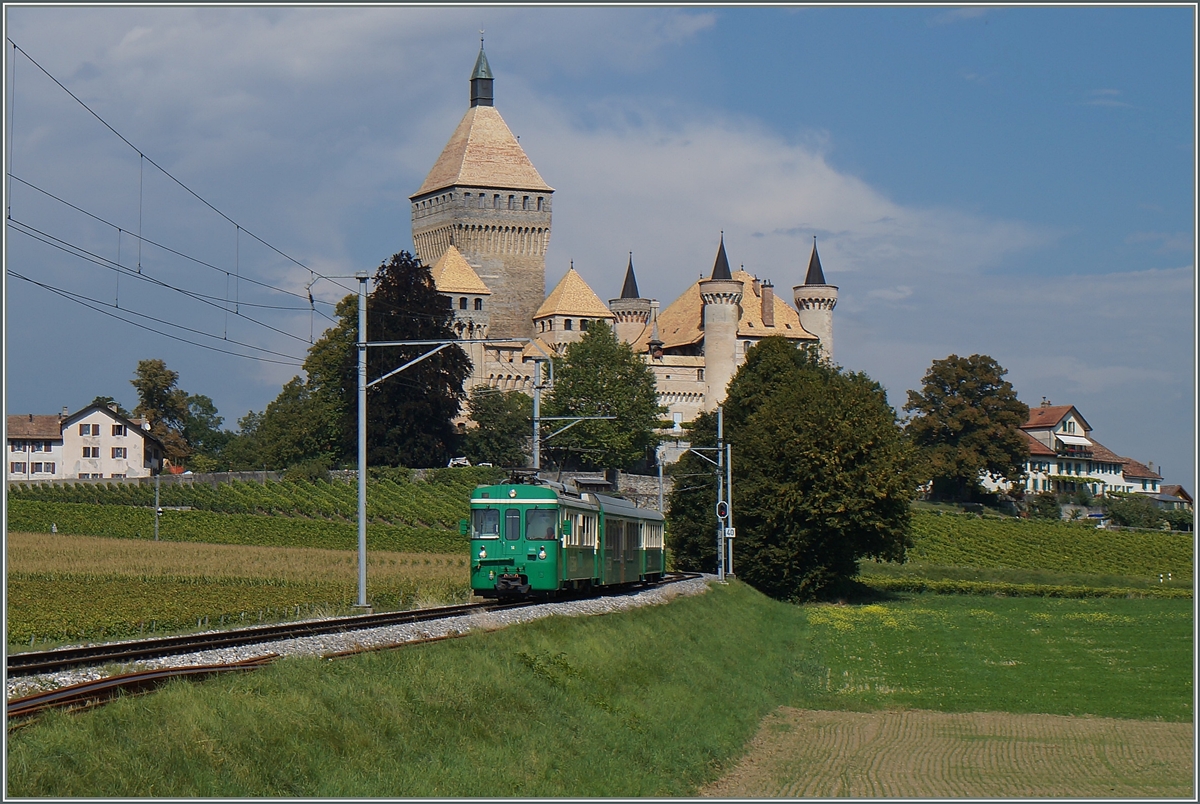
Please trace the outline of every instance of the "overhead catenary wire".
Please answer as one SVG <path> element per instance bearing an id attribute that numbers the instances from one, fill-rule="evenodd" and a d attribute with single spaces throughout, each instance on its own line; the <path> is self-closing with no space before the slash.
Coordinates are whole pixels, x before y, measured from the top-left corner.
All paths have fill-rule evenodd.
<path id="1" fill-rule="evenodd" d="M 227 222 L 235 226 L 261 244 L 285 259 L 306 270 L 311 270 L 308 266 L 260 237 L 231 218 L 181 180 L 168 171 L 148 156 L 69 89 L 9 37 L 9 43 L 45 75 L 117 137 L 137 153 L 140 158 L 148 162 L 168 178 Z M 353 288 L 334 282 L 349 292 L 356 292 Z M 315 270 L 317 275 L 328 279 Z"/>
<path id="2" fill-rule="evenodd" d="M 199 258 L 192 256 L 149 238 L 142 238 L 138 235 L 124 230 L 118 225 L 88 210 L 82 208 L 29 181 L 10 173 L 10 179 L 19 183 L 98 222 L 143 241 L 148 244 L 201 266 L 220 272 L 228 277 L 231 275 L 229 271 Z M 262 288 L 302 299 L 312 301 L 312 297 L 284 288 L 250 278 L 238 276 L 239 281 L 246 281 Z M 336 306 L 337 302 L 320 299 L 315 299 L 316 304 Z M 337 321 L 318 309 L 316 313 L 335 323 Z M 309 309 L 308 307 L 300 308 L 291 308 L 279 307 L 275 309 Z"/>
<path id="3" fill-rule="evenodd" d="M 53 236 L 19 220 L 10 219 L 6 222 L 11 229 L 72 255 L 110 270 L 126 273 L 130 276 L 160 287 L 171 290 L 217 309 L 228 309 L 223 305 L 212 300 L 214 297 L 177 287 L 140 271 L 136 271 L 114 264 L 106 258 L 77 245 Z M 308 340 L 254 318 L 238 313 L 234 313 L 241 318 L 277 333 L 304 343 L 310 343 Z"/>
<path id="4" fill-rule="evenodd" d="M 134 326 L 163 336 L 208 350 L 243 358 L 262 362 L 302 367 L 304 361 L 298 357 L 239 342 L 228 341 L 239 346 L 288 358 L 286 361 L 252 355 L 248 355 L 198 342 L 130 320 L 103 308 L 107 306 L 104 302 L 43 283 L 25 276 L 11 269 L 5 269 L 8 276 L 28 282 L 83 306 Z M 206 337 L 222 340 L 211 334 L 193 330 L 166 321 L 125 309 L 120 312 L 147 318 L 156 322 L 188 331 L 194 331 Z"/>

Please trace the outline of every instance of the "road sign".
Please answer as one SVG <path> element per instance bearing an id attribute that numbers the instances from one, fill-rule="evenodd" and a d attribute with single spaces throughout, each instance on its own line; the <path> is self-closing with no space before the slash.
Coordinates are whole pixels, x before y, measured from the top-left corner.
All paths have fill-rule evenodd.
<path id="1" fill-rule="evenodd" d="M 734 539 L 736 535 L 736 529 L 732 527 L 727 527 L 724 531 L 725 538 L 730 539 Z"/>
<path id="2" fill-rule="evenodd" d="M 716 507 L 716 514 L 718 518 L 723 520 L 727 518 L 728 514 L 728 503 L 722 500 L 717 502 Z"/>

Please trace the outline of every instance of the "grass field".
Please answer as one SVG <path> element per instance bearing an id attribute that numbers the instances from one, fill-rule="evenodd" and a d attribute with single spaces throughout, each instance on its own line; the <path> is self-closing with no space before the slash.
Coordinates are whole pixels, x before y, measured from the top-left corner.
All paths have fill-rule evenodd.
<path id="1" fill-rule="evenodd" d="M 13 533 L 7 535 L 7 625 L 10 650 L 51 645 L 81 639 L 96 640 L 347 613 L 357 598 L 357 552 L 345 551 L 142 541 L 83 536 Z M 370 602 L 382 611 L 464 601 L 470 597 L 465 556 L 459 554 L 401 553 L 374 550 L 367 555 Z"/>
<path id="2" fill-rule="evenodd" d="M 690 796 L 735 769 L 764 717 L 781 708 L 855 712 L 925 710 L 947 713 L 994 711 L 1192 722 L 1192 601 L 1008 599 L 918 595 L 869 606 L 791 606 L 769 600 L 736 582 L 671 604 L 601 618 L 554 618 L 457 640 L 331 662 L 291 659 L 252 674 L 171 685 L 155 695 L 128 699 L 77 716 L 58 713 L 8 736 L 9 796 L 228 796 L 411 797 Z M 967 792 L 980 798 L 995 793 L 984 786 Z M 1145 788 L 1130 795 L 1154 795 L 1166 788 Z M 1060 774 L 1080 772 L 1068 762 Z"/>

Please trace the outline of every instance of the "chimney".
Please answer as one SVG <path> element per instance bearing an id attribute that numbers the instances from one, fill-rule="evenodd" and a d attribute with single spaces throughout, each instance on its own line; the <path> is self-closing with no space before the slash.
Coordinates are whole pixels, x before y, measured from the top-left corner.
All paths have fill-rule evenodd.
<path id="1" fill-rule="evenodd" d="M 29 422 L 33 422 L 33 415 L 31 412 L 28 416 Z"/>
<path id="2" fill-rule="evenodd" d="M 67 406 L 62 407 L 61 415 L 64 419 L 65 418 L 69 416 L 69 410 Z"/>
<path id="3" fill-rule="evenodd" d="M 112 403 L 107 406 L 109 410 L 115 413 L 119 412 L 118 411 L 118 406 L 116 403 Z"/>
<path id="4" fill-rule="evenodd" d="M 769 280 L 764 280 L 761 284 L 761 302 L 762 320 L 765 327 L 774 327 L 774 299 L 773 286 Z"/>

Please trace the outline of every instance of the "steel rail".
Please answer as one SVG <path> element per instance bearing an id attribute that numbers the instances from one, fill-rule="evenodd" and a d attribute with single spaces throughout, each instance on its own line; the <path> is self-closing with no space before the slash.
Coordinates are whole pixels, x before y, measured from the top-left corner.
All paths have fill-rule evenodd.
<path id="1" fill-rule="evenodd" d="M 503 610 L 541 604 L 548 601 L 535 598 L 511 603 L 485 602 L 407 611 L 352 616 L 153 639 L 128 641 L 16 654 L 7 657 L 7 674 L 10 678 L 58 671 L 89 665 L 126 662 L 310 636 L 365 630 L 372 628 L 465 616 L 473 613 Z M 694 573 L 670 573 L 658 583 L 663 585 L 701 576 Z M 599 595 L 612 595 L 628 593 L 638 588 L 626 586 L 599 589 Z"/>
<path id="2" fill-rule="evenodd" d="M 154 669 L 125 674 L 89 681 L 13 699 L 7 702 L 6 716 L 9 721 L 36 715 L 53 708 L 83 709 L 102 704 L 123 693 L 141 693 L 151 691 L 171 679 L 181 677 L 200 678 L 223 672 L 252 670 L 270 664 L 278 658 L 278 654 L 269 654 L 240 661 L 218 664 Z"/>

